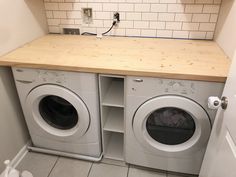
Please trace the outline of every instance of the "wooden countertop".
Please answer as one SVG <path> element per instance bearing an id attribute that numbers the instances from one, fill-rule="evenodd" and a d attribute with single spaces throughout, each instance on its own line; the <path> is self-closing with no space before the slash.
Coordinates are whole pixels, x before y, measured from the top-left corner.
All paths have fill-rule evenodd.
<path id="1" fill-rule="evenodd" d="M 195 40 L 184 40 L 164 39 L 142 38 L 106 37 L 99 39 L 94 36 L 81 36 L 59 35 L 47 35 L 27 44 L 4 56 L 0 57 L 0 65 L 5 66 L 12 66 L 63 70 L 87 72 L 124 75 L 147 76 L 182 79 L 209 81 L 225 82 L 228 72 L 230 61 L 224 53 L 215 42 L 211 41 Z"/>

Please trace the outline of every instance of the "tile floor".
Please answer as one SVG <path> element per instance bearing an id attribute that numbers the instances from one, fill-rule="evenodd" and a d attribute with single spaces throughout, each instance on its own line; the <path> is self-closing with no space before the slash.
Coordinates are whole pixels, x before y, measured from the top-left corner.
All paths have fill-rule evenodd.
<path id="1" fill-rule="evenodd" d="M 49 155 L 39 153 L 29 152 L 20 163 L 17 167 L 17 169 L 21 170 L 27 170 L 31 172 L 34 177 L 184 177 L 183 175 L 170 174 L 166 172 L 155 171 L 148 169 L 142 168 L 138 168 L 121 162 L 113 161 L 106 159 L 99 163 L 85 161 L 74 159 L 70 159 L 68 158 Z M 185 174 L 185 177 L 190 177 L 189 175 L 187 176 Z"/>

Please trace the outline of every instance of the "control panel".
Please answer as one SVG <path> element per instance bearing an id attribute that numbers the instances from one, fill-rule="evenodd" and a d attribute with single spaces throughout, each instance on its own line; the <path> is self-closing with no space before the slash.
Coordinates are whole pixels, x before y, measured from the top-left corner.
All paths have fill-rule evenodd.
<path id="1" fill-rule="evenodd" d="M 65 73 L 61 72 L 54 71 L 44 70 L 39 70 L 39 77 L 40 81 L 44 82 L 48 82 L 57 84 L 61 84 L 66 82 L 66 78 Z"/>
<path id="2" fill-rule="evenodd" d="M 195 83 L 190 81 L 174 80 L 164 80 L 162 86 L 163 84 L 163 88 L 165 93 L 170 93 L 168 92 L 174 93 L 172 92 L 176 93 L 189 95 L 190 94 L 194 94 L 195 90 Z"/>

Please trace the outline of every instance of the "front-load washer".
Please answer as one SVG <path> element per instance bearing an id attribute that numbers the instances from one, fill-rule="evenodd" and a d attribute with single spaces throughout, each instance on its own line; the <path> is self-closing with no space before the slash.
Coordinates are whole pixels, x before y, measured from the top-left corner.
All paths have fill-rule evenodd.
<path id="1" fill-rule="evenodd" d="M 198 174 L 200 169 L 203 158 L 210 134 L 216 111 L 208 109 L 207 104 L 208 97 L 213 95 L 220 96 L 224 87 L 224 83 L 167 79 L 143 77 L 127 77 L 126 94 L 126 109 L 125 158 L 128 163 L 147 167 L 177 172 L 192 174 Z"/>
<path id="2" fill-rule="evenodd" d="M 81 158 L 91 160 L 100 160 L 102 152 L 101 151 L 101 140 L 100 125 L 99 106 L 98 83 L 96 74 L 88 73 L 71 72 L 36 69 L 30 69 L 13 67 L 12 69 L 18 93 L 25 118 L 34 148 L 39 151 L 64 155 L 77 158 Z"/>

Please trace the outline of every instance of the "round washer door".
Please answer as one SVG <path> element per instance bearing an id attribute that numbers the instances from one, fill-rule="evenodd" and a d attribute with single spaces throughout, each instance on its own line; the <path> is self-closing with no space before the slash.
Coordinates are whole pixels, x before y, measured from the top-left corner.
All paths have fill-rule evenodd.
<path id="1" fill-rule="evenodd" d="M 30 117 L 32 118 L 31 122 L 35 127 L 40 129 L 53 137 L 70 137 L 74 137 L 78 138 L 84 135 L 89 127 L 90 121 L 90 117 L 89 112 L 84 102 L 76 94 L 65 88 L 60 86 L 52 85 L 43 85 L 38 87 L 37 87 L 31 91 L 28 95 L 26 99 L 26 103 L 27 109 L 30 113 Z"/>
<path id="2" fill-rule="evenodd" d="M 184 97 L 178 96 L 161 96 L 149 100 L 142 104 L 137 110 L 133 118 L 133 129 L 135 136 L 139 142 L 147 151 L 160 155 L 166 155 L 174 157 L 188 154 L 191 155 L 195 151 L 197 151 L 205 147 L 211 132 L 211 127 L 210 120 L 207 113 L 205 111 L 200 105 L 193 101 Z"/>

